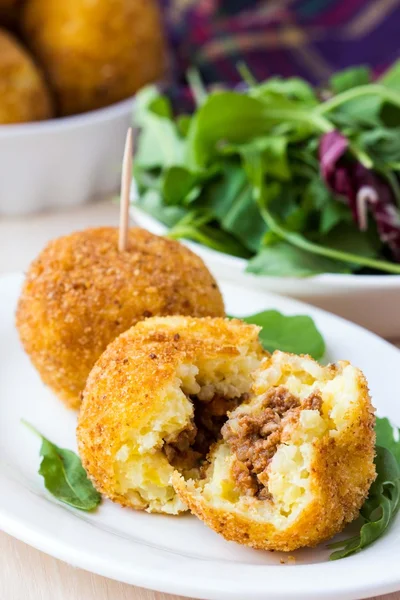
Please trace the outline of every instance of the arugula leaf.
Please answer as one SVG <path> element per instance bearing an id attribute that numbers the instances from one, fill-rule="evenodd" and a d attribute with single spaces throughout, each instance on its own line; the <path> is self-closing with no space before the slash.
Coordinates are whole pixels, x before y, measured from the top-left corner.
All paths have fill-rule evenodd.
<path id="1" fill-rule="evenodd" d="M 318 222 L 318 233 L 321 234 L 321 239 L 340 223 L 347 223 L 352 222 L 352 216 L 346 205 L 335 198 L 332 193 L 327 187 L 321 178 L 319 174 L 313 176 L 308 185 L 304 187 L 302 206 L 305 211 L 315 211 Z"/>
<path id="2" fill-rule="evenodd" d="M 380 247 L 380 242 L 376 232 L 371 229 L 367 233 L 359 231 L 354 222 L 343 223 L 333 228 L 319 241 L 327 247 L 342 252 L 351 253 L 359 257 L 377 257 Z M 354 268 L 357 268 L 357 263 L 355 263 Z"/>
<path id="3" fill-rule="evenodd" d="M 137 202 L 138 206 L 143 210 L 165 225 L 170 228 L 176 225 L 187 213 L 185 209 L 179 206 L 166 206 L 163 202 L 159 191 L 152 189 L 147 189 L 139 198 Z"/>
<path id="4" fill-rule="evenodd" d="M 38 473 L 43 476 L 46 489 L 59 501 L 81 510 L 90 511 L 96 508 L 99 504 L 101 500 L 101 495 L 97 492 L 88 478 L 80 459 L 75 453 L 70 450 L 58 447 L 42 435 L 31 425 L 25 421 L 22 421 L 28 428 L 41 438 L 42 442 L 40 453 L 42 459 Z"/>
<path id="5" fill-rule="evenodd" d="M 148 85 L 140 90 L 136 96 L 134 107 L 134 114 L 135 126 L 144 127 L 149 113 L 172 119 L 172 109 L 169 100 L 160 94 L 156 86 L 154 85 Z"/>
<path id="6" fill-rule="evenodd" d="M 387 163 L 400 161 L 400 127 L 390 129 L 386 128 L 381 128 L 365 131 L 360 134 L 357 140 L 358 142 L 372 158 L 376 162 L 384 164 Z"/>
<path id="7" fill-rule="evenodd" d="M 399 429 L 393 426 L 387 418 L 381 418 L 377 417 L 375 429 L 376 433 L 376 453 L 375 462 L 377 477 L 371 486 L 368 497 L 360 511 L 363 522 L 360 528 L 359 534 L 349 539 L 342 540 L 328 546 L 330 549 L 339 548 L 329 556 L 331 561 L 346 557 L 367 547 L 383 535 L 390 525 L 400 508 L 400 448 Z"/>
<path id="8" fill-rule="evenodd" d="M 341 71 L 333 75 L 330 80 L 330 85 L 334 92 L 338 94 L 354 87 L 370 83 L 371 79 L 371 70 L 365 66 L 359 66 L 357 67 L 351 67 Z"/>
<path id="9" fill-rule="evenodd" d="M 175 124 L 166 118 L 148 111 L 145 121 L 145 125 L 139 135 L 138 149 L 135 158 L 135 164 L 143 168 L 151 169 L 157 167 L 179 165 L 183 165 L 184 150 L 185 146 L 184 141 L 179 136 Z"/>
<path id="10" fill-rule="evenodd" d="M 173 166 L 168 168 L 164 171 L 162 179 L 161 190 L 166 205 L 178 205 L 184 202 L 190 193 L 193 198 L 193 192 L 197 193 L 201 190 L 197 185 L 199 179 L 196 175 L 185 168 L 180 166 Z"/>
<path id="11" fill-rule="evenodd" d="M 186 138 L 189 131 L 190 126 L 192 118 L 190 115 L 181 115 L 177 117 L 177 122 L 176 120 L 177 128 L 179 133 L 182 137 Z"/>
<path id="12" fill-rule="evenodd" d="M 257 252 L 267 228 L 266 224 L 262 219 L 258 208 L 254 200 L 251 187 L 248 181 L 246 174 L 239 163 L 230 160 L 222 164 L 220 174 L 204 187 L 202 193 L 194 203 L 195 208 L 200 207 L 209 210 L 222 229 L 239 240 L 244 247 L 252 253 Z"/>
<path id="13" fill-rule="evenodd" d="M 328 233 L 341 222 L 351 222 L 351 216 L 345 205 L 333 200 L 326 203 L 322 208 L 320 214 L 319 233 L 323 235 Z"/>
<path id="14" fill-rule="evenodd" d="M 400 438 L 399 440 L 400 428 L 393 426 L 387 418 L 381 418 L 377 417 L 376 420 L 375 433 L 376 431 L 376 444 L 385 448 L 391 452 L 394 456 L 399 464 L 400 466 Z"/>
<path id="15" fill-rule="evenodd" d="M 185 145 L 172 118 L 172 109 L 168 99 L 158 93 L 156 86 L 148 86 L 139 92 L 136 97 L 134 111 L 135 125 L 141 129 L 138 139 L 138 147 L 135 158 L 135 166 L 150 169 L 167 166 L 183 164 L 184 150 Z"/>
<path id="16" fill-rule="evenodd" d="M 284 241 L 280 241 L 272 245 L 262 248 L 256 256 L 249 260 L 246 271 L 252 273 L 259 275 L 266 275 L 276 277 L 307 277 L 328 272 L 339 273 L 350 273 L 350 267 L 344 263 L 339 262 L 301 250 Z"/>
<path id="17" fill-rule="evenodd" d="M 263 83 L 257 86 L 254 86 L 250 92 L 253 96 L 261 98 L 271 93 L 279 94 L 289 99 L 301 102 L 307 105 L 314 105 L 318 104 L 318 100 L 312 87 L 304 80 L 297 77 L 293 77 L 285 79 L 278 76 L 276 77 L 272 77 Z"/>
<path id="18" fill-rule="evenodd" d="M 361 527 L 359 535 L 328 546 L 332 548 L 341 548 L 330 554 L 330 560 L 337 560 L 358 552 L 371 544 L 384 534 L 400 507 L 400 467 L 392 453 L 384 447 L 377 446 L 376 451 L 375 463 L 377 472 L 377 478 L 371 486 L 368 498 L 361 509 L 361 514 L 365 522 Z"/>
<path id="19" fill-rule="evenodd" d="M 245 317 L 240 317 L 244 322 L 257 325 L 262 327 L 259 337 L 262 344 L 265 349 L 271 352 L 277 349 L 286 352 L 297 354 L 308 354 L 317 360 L 321 359 L 325 352 L 325 344 L 322 336 L 311 317 L 303 315 L 290 316 L 284 315 L 276 310 L 267 310 L 256 314 Z"/>
<path id="20" fill-rule="evenodd" d="M 379 80 L 379 83 L 389 88 L 400 91 L 400 60 L 398 60 L 383 74 Z"/>
<path id="21" fill-rule="evenodd" d="M 332 127 L 325 117 L 315 114 L 306 107 L 292 102 L 277 94 L 270 94 L 263 100 L 235 92 L 220 92 L 210 95 L 197 112 L 192 120 L 188 136 L 188 150 L 187 159 L 190 166 L 197 168 L 205 166 L 209 163 L 218 155 L 222 145 L 247 143 L 255 137 L 273 132 L 273 126 L 285 124 L 285 131 L 298 130 L 305 126 L 308 132 L 316 131 L 330 131 Z"/>
<path id="22" fill-rule="evenodd" d="M 189 212 L 177 223 L 172 227 L 167 236 L 173 239 L 189 239 L 211 248 L 217 251 L 239 257 L 248 258 L 249 254 L 244 246 L 232 236 L 223 230 L 209 226 L 208 224 L 213 218 L 212 214 L 206 212 L 200 213 L 194 210 Z"/>
<path id="23" fill-rule="evenodd" d="M 210 95 L 204 104 L 196 113 L 191 123 L 188 135 L 188 143 L 189 163 L 195 167 L 203 167 L 218 154 L 217 144 L 222 142 L 229 143 L 243 143 L 251 140 L 254 135 L 264 133 L 270 129 L 270 124 L 265 121 L 265 106 L 259 100 L 234 92 L 222 92 L 214 95 Z"/>
<path id="24" fill-rule="evenodd" d="M 236 146 L 237 151 L 246 159 L 247 154 L 255 152 L 260 153 L 262 160 L 263 169 L 265 174 L 283 181 L 287 180 L 291 178 L 291 171 L 288 164 L 287 154 L 288 138 L 282 135 L 278 136 L 269 135 L 262 138 L 257 138 L 246 144 Z"/>

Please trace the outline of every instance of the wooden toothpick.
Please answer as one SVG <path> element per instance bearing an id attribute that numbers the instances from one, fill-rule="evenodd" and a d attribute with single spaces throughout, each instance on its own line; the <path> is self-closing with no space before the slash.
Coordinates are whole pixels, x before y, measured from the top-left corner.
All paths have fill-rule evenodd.
<path id="1" fill-rule="evenodd" d="M 131 186 L 132 172 L 133 137 L 132 128 L 129 128 L 127 134 L 124 153 L 121 180 L 120 216 L 118 250 L 122 252 L 127 249 L 129 219 L 130 190 Z"/>

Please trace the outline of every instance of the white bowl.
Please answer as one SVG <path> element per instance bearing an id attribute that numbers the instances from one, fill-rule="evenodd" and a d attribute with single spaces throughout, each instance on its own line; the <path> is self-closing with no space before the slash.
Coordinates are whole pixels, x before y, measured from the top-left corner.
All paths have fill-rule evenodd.
<path id="1" fill-rule="evenodd" d="M 400 275 L 358 275 L 326 274 L 305 278 L 286 278 L 258 276 L 245 272 L 246 263 L 244 259 L 233 257 L 213 250 L 193 242 L 185 242 L 190 248 L 203 258 L 209 268 L 217 278 L 238 283 L 244 287 L 278 293 L 304 301 L 350 320 L 388 339 L 400 339 Z M 155 219 L 134 206 L 131 213 L 132 217 L 136 223 L 154 233 L 159 234 L 166 234 L 167 228 Z"/>
<path id="2" fill-rule="evenodd" d="M 33 123 L 0 126 L 0 215 L 17 215 L 29 213 L 49 208 L 61 208 L 82 204 L 95 196 L 113 192 L 118 189 L 118 185 L 126 133 L 131 121 L 133 97 L 105 108 L 74 116 Z"/>

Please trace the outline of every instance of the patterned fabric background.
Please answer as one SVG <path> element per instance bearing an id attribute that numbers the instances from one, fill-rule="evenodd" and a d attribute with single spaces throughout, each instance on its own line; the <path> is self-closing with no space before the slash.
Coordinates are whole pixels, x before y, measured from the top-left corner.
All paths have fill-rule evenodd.
<path id="1" fill-rule="evenodd" d="M 173 58 L 173 74 L 174 82 L 184 86 L 186 69 L 192 65 L 197 67 L 206 83 L 221 82 L 237 84 L 240 80 L 236 67 L 239 60 L 244 60 L 257 79 L 261 80 L 271 75 L 293 76 L 297 75 L 317 84 L 324 82 L 335 71 L 352 65 L 369 64 L 377 75 L 387 68 L 400 55 L 400 0 L 161 0 L 168 29 Z"/>

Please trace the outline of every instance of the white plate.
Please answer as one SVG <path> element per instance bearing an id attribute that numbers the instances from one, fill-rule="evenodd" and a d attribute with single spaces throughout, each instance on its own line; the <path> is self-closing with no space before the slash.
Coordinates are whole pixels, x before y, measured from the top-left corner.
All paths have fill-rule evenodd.
<path id="1" fill-rule="evenodd" d="M 398 557 L 400 538 L 400 517 L 388 533 L 370 548 L 352 557 L 334 562 L 328 562 L 328 552 L 324 546 L 294 553 L 296 564 L 280 564 L 288 558 L 284 554 L 255 551 L 225 541 L 192 516 L 168 517 L 132 511 L 104 501 L 96 513 L 87 514 L 57 503 L 44 489 L 41 477 L 37 474 L 39 440 L 19 422 L 22 417 L 30 422 L 58 445 L 70 448 L 76 447 L 74 434 L 76 415 L 64 408 L 42 384 L 21 348 L 14 325 L 14 310 L 22 278 L 14 274 L 0 280 L 0 527 L 10 534 L 70 564 L 125 582 L 162 591 L 206 599 L 255 600 L 322 600 L 353 599 L 391 592 L 400 588 Z M 400 423 L 400 352 L 371 333 L 331 315 L 288 299 L 241 289 L 231 284 L 222 284 L 229 312 L 238 316 L 273 306 L 288 314 L 307 313 L 314 317 L 327 342 L 328 360 L 349 359 L 364 370 L 368 378 L 374 401 L 381 413 Z"/>
<path id="2" fill-rule="evenodd" d="M 400 337 L 400 320 L 397 315 L 400 298 L 400 275 L 358 275 L 329 273 L 306 278 L 290 278 L 258 276 L 245 272 L 247 260 L 218 252 L 197 243 L 184 241 L 190 247 L 201 256 L 217 278 L 222 277 L 243 286 L 257 290 L 283 294 L 324 309 L 357 323 L 386 338 L 396 339 Z M 130 213 L 136 223 L 154 233 L 161 235 L 166 233 L 167 227 L 134 205 Z"/>

